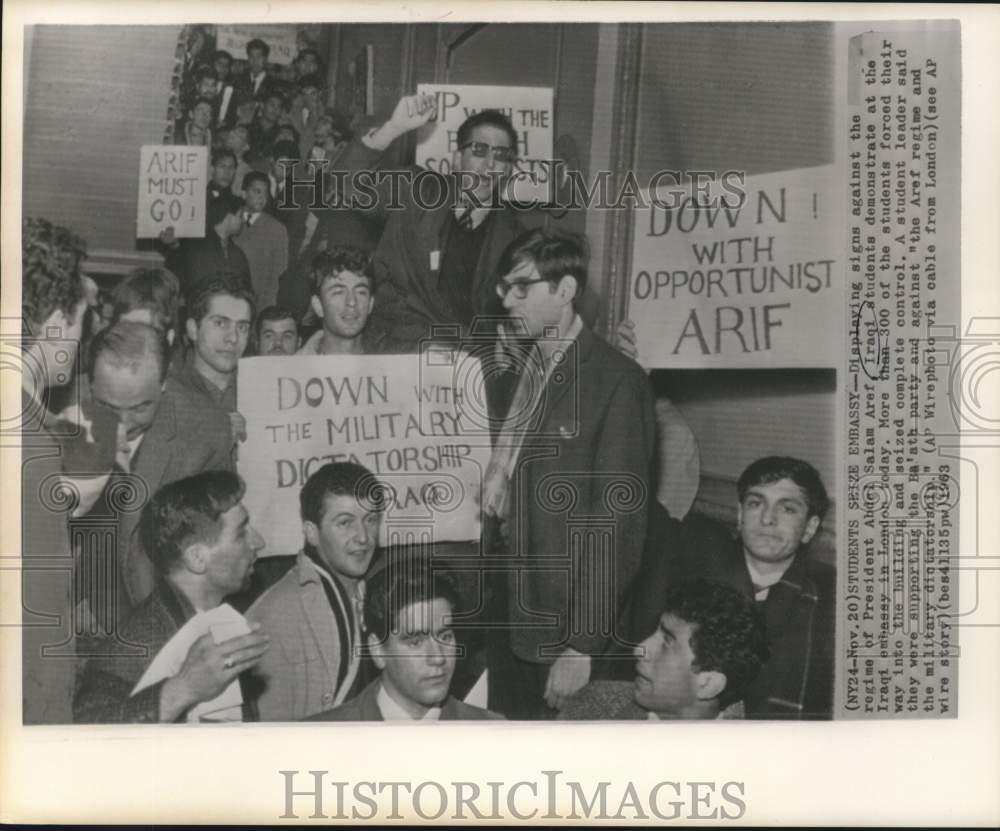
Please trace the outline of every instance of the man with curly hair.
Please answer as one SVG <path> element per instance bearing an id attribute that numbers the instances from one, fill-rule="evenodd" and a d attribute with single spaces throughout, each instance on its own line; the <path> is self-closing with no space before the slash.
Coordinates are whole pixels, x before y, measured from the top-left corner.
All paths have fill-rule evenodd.
<path id="1" fill-rule="evenodd" d="M 594 682 L 568 701 L 559 717 L 565 719 L 587 720 L 606 719 L 706 719 L 742 717 L 742 700 L 769 655 L 763 620 L 751 600 L 732 587 L 702 578 L 673 585 L 663 598 L 662 611 L 656 630 L 636 648 L 636 676 L 633 683 L 608 681 Z"/>
<path id="2" fill-rule="evenodd" d="M 22 311 L 25 336 L 22 342 L 22 497 L 23 719 L 26 724 L 69 722 L 74 666 L 72 651 L 64 648 L 72 635 L 70 587 L 73 563 L 67 521 L 72 504 L 61 484 L 66 448 L 76 431 L 56 418 L 49 409 L 50 393 L 71 382 L 89 302 L 96 298 L 96 285 L 81 273 L 80 264 L 85 255 L 85 243 L 71 231 L 42 219 L 27 219 L 22 228 Z"/>
<path id="3" fill-rule="evenodd" d="M 377 351 L 377 343 L 367 334 L 367 324 L 374 305 L 373 281 L 369 269 L 369 255 L 357 248 L 345 245 L 317 255 L 313 262 L 313 291 L 311 301 L 311 309 L 322 322 L 322 327 L 303 344 L 298 354 L 307 355 L 350 354 L 365 354 Z"/>

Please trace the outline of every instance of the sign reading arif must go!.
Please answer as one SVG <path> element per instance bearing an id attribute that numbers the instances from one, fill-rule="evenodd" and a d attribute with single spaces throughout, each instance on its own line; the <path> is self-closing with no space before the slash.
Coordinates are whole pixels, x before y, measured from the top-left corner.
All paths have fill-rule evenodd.
<path id="1" fill-rule="evenodd" d="M 382 543 L 398 541 L 445 541 L 478 540 L 480 532 L 479 487 L 490 456 L 489 428 L 470 409 L 476 389 L 482 392 L 480 362 L 455 353 L 424 355 L 256 357 L 239 361 L 238 408 L 246 420 L 247 440 L 239 446 L 239 470 L 247 485 L 245 504 L 268 545 L 264 554 L 292 554 L 303 545 L 298 493 L 311 475 L 329 462 L 356 462 L 371 471 L 389 496 Z"/>
<path id="2" fill-rule="evenodd" d="M 503 193 L 515 201 L 530 203 L 549 203 L 551 196 L 551 162 L 553 155 L 554 114 L 552 88 L 419 84 L 418 92 L 436 96 L 437 102 L 436 118 L 418 132 L 417 163 L 426 168 L 445 174 L 451 171 L 452 157 L 458 146 L 457 134 L 460 126 L 468 117 L 482 110 L 493 109 L 503 112 L 510 120 L 517 135 L 517 158 L 512 166 L 510 180 Z"/>
<path id="3" fill-rule="evenodd" d="M 837 366 L 843 350 L 830 324 L 843 310 L 843 265 L 836 255 L 839 250 L 836 195 L 830 166 L 783 171 L 739 179 L 720 177 L 699 191 L 696 187 L 672 188 L 642 193 L 647 205 L 636 209 L 629 290 L 629 316 L 636 323 L 640 363 L 653 368 L 756 368 Z"/>
<path id="4" fill-rule="evenodd" d="M 145 145 L 141 147 L 137 208 L 137 238 L 154 238 L 169 227 L 173 227 L 176 238 L 205 237 L 206 193 L 208 174 L 208 148 L 182 145 Z"/>

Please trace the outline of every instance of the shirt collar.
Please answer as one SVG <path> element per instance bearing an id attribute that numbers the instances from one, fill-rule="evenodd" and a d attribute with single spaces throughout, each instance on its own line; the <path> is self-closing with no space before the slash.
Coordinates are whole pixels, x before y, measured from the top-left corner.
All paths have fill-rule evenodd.
<path id="1" fill-rule="evenodd" d="M 384 721 L 414 721 L 418 720 L 431 721 L 441 720 L 441 707 L 430 708 L 420 719 L 415 719 L 389 695 L 384 686 L 380 682 L 376 700 Z"/>

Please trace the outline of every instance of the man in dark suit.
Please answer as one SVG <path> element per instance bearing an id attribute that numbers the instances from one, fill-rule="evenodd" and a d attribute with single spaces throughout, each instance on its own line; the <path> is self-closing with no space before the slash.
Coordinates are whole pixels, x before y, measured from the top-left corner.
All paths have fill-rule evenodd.
<path id="1" fill-rule="evenodd" d="M 241 107 L 250 102 L 263 102 L 273 85 L 273 80 L 268 73 L 268 60 L 270 52 L 270 47 L 263 39 L 255 38 L 246 43 L 247 71 L 235 77 L 233 81 L 235 103 L 237 107 Z"/>
<path id="2" fill-rule="evenodd" d="M 497 110 L 486 110 L 470 116 L 459 128 L 451 166 L 454 175 L 444 176 L 424 170 L 415 189 L 404 178 L 397 197 L 402 210 L 389 210 L 393 180 L 383 182 L 371 211 L 388 220 L 373 259 L 378 302 L 370 323 L 374 332 L 386 332 L 388 351 L 414 352 L 422 340 L 431 337 L 436 325 L 456 326 L 467 332 L 475 317 L 501 313 L 494 290 L 497 263 L 503 250 L 523 229 L 514 211 L 500 200 L 501 189 L 517 157 L 517 135 L 508 118 Z M 426 124 L 436 112 L 433 95 L 401 98 L 389 122 L 350 143 L 336 165 L 351 173 L 378 168 L 388 147 L 399 137 Z"/>
<path id="3" fill-rule="evenodd" d="M 768 655 L 767 641 L 762 618 L 751 600 L 732 587 L 702 578 L 671 584 L 661 601 L 662 611 L 655 630 L 634 651 L 638 658 L 634 682 L 594 681 L 570 698 L 560 713 L 560 719 L 591 720 L 614 719 L 645 719 L 652 720 L 742 718 L 744 713 L 742 702 L 748 686 L 756 676 Z"/>
<path id="4" fill-rule="evenodd" d="M 429 561 L 424 560 L 413 563 L 388 565 L 369 580 L 364 615 L 370 653 L 381 676 L 368 684 L 357 697 L 334 709 L 312 716 L 309 721 L 472 720 L 497 719 L 502 717 L 487 710 L 464 703 L 449 695 L 458 649 L 450 618 L 458 603 L 456 589 L 447 573 L 431 573 Z"/>
<path id="5" fill-rule="evenodd" d="M 152 594 L 140 605 L 114 638 L 106 641 L 100 657 L 91 658 L 84 669 L 74 701 L 74 721 L 89 723 L 173 722 L 185 719 L 196 705 L 213 700 L 239 679 L 241 673 L 256 665 L 269 646 L 269 639 L 258 630 L 228 638 L 221 623 L 193 641 L 178 671 L 134 693 L 137 684 L 161 650 L 196 613 L 216 609 L 226 596 L 247 586 L 254 562 L 265 542 L 250 524 L 248 514 L 241 502 L 245 486 L 232 472 L 210 471 L 172 483 L 160 490 L 143 512 L 143 533 L 161 578 Z M 243 720 L 251 720 L 253 712 L 244 705 Z M 122 648 L 125 644 L 145 647 L 142 651 Z"/>
<path id="6" fill-rule="evenodd" d="M 104 609 L 92 610 L 99 619 L 121 620 L 154 589 L 154 571 L 137 532 L 138 511 L 161 486 L 205 470 L 233 470 L 231 423 L 223 411 L 203 406 L 180 386 L 168 381 L 167 345 L 163 334 L 149 326 L 123 320 L 94 337 L 90 351 L 90 394 L 95 405 L 115 416 L 119 423 L 117 452 L 114 470 L 104 472 L 110 477 L 105 490 L 116 490 L 116 480 L 125 479 L 126 506 L 114 498 L 108 499 L 117 520 L 118 613 Z"/>
<path id="7" fill-rule="evenodd" d="M 588 278 L 585 242 L 573 234 L 535 230 L 516 238 L 501 256 L 497 289 L 513 327 L 528 337 L 528 343 L 514 355 L 521 368 L 483 482 L 482 502 L 492 554 L 511 558 L 509 568 L 494 584 L 495 616 L 503 627 L 492 640 L 489 661 L 489 705 L 510 718 L 552 718 L 565 699 L 589 682 L 592 657 L 605 651 L 611 641 L 625 591 L 637 569 L 645 539 L 655 418 L 647 376 L 637 364 L 599 339 L 583 324 L 574 306 Z"/>
<path id="8" fill-rule="evenodd" d="M 810 556 L 809 544 L 818 531 L 830 503 L 819 473 L 806 461 L 789 457 L 765 457 L 750 464 L 738 479 L 738 537 L 734 540 L 723 527 L 692 514 L 682 524 L 658 514 L 635 586 L 628 630 L 633 637 L 643 637 L 655 624 L 663 590 L 676 581 L 701 576 L 728 584 L 755 600 L 764 617 L 772 655 L 748 690 L 745 703 L 747 718 L 790 719 L 824 719 L 832 716 L 834 671 L 836 574 L 834 567 Z"/>

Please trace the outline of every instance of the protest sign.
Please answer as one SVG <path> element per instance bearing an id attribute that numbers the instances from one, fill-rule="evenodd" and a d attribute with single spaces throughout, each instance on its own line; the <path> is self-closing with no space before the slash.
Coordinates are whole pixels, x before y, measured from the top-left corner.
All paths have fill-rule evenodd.
<path id="1" fill-rule="evenodd" d="M 696 186 L 672 187 L 643 192 L 644 206 L 635 210 L 628 316 L 636 323 L 640 360 L 644 366 L 658 368 L 836 367 L 842 354 L 841 344 L 827 334 L 831 317 L 841 313 L 843 298 L 843 265 L 831 227 L 841 209 L 834 198 L 833 167 L 816 167 L 739 178 L 729 174 Z"/>
<path id="2" fill-rule="evenodd" d="M 481 389 L 479 363 L 463 356 L 456 361 L 427 360 L 426 356 L 396 355 L 392 356 L 318 356 L 258 357 L 239 361 L 239 410 L 247 421 L 247 440 L 239 447 L 239 469 L 247 485 L 245 503 L 254 524 L 268 543 L 264 556 L 293 553 L 303 546 L 298 494 L 309 477 L 328 462 L 354 462 L 369 469 L 390 494 L 382 542 L 478 540 L 480 531 L 478 496 L 482 475 L 489 461 L 489 438 L 466 409 L 462 389 Z M 461 389 L 456 389 L 455 366 L 461 366 Z"/>
<path id="3" fill-rule="evenodd" d="M 145 145 L 141 147 L 137 210 L 137 238 L 156 237 L 167 228 L 173 226 L 175 237 L 205 237 L 206 193 L 208 174 L 208 147 L 169 145 Z"/>
<path id="4" fill-rule="evenodd" d="M 273 64 L 287 65 L 292 63 L 297 53 L 297 26 L 292 24 L 280 25 L 217 25 L 217 49 L 227 51 L 235 58 L 241 59 L 246 57 L 246 42 L 258 38 L 266 42 L 270 49 L 268 61 Z"/>
<path id="5" fill-rule="evenodd" d="M 443 173 L 451 172 L 453 152 L 458 149 L 457 132 L 462 123 L 471 115 L 484 109 L 497 109 L 509 117 L 517 133 L 517 159 L 512 168 L 510 186 L 506 192 L 513 201 L 546 203 L 550 201 L 550 179 L 554 125 L 553 88 L 420 84 L 417 91 L 437 97 L 437 114 L 435 119 L 418 132 L 417 163 L 427 168 Z"/>

